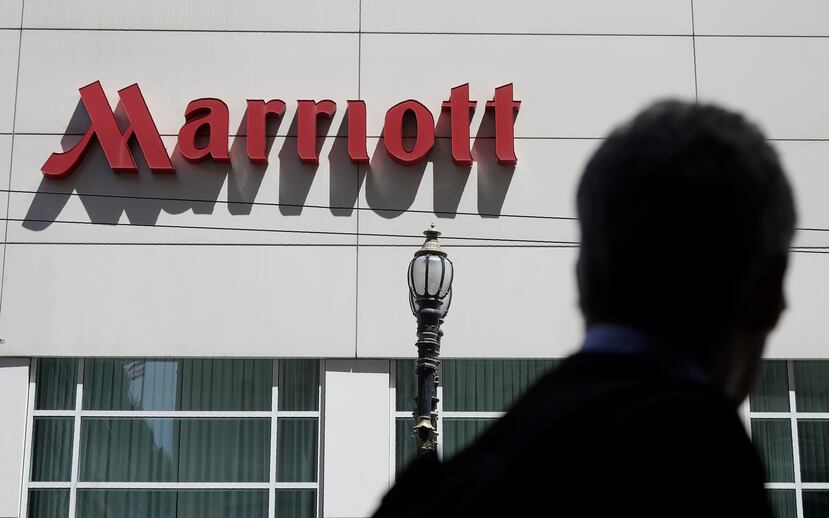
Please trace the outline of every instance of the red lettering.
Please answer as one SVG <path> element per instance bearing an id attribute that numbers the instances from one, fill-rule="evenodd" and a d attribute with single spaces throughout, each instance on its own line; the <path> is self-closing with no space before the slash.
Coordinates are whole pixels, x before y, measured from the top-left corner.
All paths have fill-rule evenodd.
<path id="1" fill-rule="evenodd" d="M 317 130 L 317 121 L 319 116 L 333 117 L 336 110 L 336 104 L 330 100 L 325 100 L 317 102 L 312 100 L 298 100 L 297 117 L 297 128 L 298 136 L 297 147 L 300 160 L 304 163 L 316 164 L 320 161 L 316 144 Z"/>
<path id="2" fill-rule="evenodd" d="M 473 161 L 470 149 L 470 133 L 469 128 L 472 114 L 476 105 L 476 101 L 469 101 L 469 83 L 451 89 L 450 100 L 442 102 L 442 111 L 450 111 L 451 143 L 452 157 L 454 162 L 459 165 L 471 165 Z"/>
<path id="3" fill-rule="evenodd" d="M 70 175 L 77 166 L 90 146 L 93 138 L 97 137 L 112 170 L 116 172 L 137 172 L 137 168 L 128 145 L 131 138 L 135 137 L 151 171 L 155 173 L 171 173 L 175 171 L 138 85 L 134 84 L 122 89 L 118 93 L 129 123 L 125 131 L 121 132 L 99 81 L 80 88 L 81 99 L 92 122 L 78 144 L 63 153 L 52 153 L 41 169 L 44 176 L 52 178 L 62 178 Z"/>
<path id="4" fill-rule="evenodd" d="M 513 100 L 513 84 L 511 83 L 506 85 L 496 88 L 493 100 L 486 102 L 486 109 L 494 109 L 495 115 L 495 126 L 496 130 L 495 137 L 496 153 L 497 163 L 505 165 L 515 165 L 517 161 L 514 148 L 514 114 L 519 111 L 520 101 Z"/>
<path id="5" fill-rule="evenodd" d="M 93 141 L 97 138 L 113 172 L 137 172 L 137 167 L 129 146 L 134 136 L 152 173 L 173 173 L 174 169 L 139 87 L 135 83 L 118 92 L 127 120 L 126 129 L 122 132 L 100 83 L 96 81 L 80 89 L 81 99 L 90 117 L 90 125 L 78 143 L 68 151 L 52 154 L 42 167 L 44 177 L 65 178 L 76 168 Z M 189 102 L 185 111 L 185 121 L 178 133 L 178 148 L 185 160 L 197 162 L 210 158 L 217 162 L 229 163 L 229 109 L 221 99 L 203 98 Z M 433 149 L 435 141 L 435 120 L 429 109 L 418 101 L 410 99 L 399 103 L 386 111 L 383 135 L 383 143 L 389 155 L 400 164 L 412 165 L 422 161 Z M 449 99 L 442 102 L 441 110 L 449 113 L 451 134 L 451 154 L 455 164 L 468 166 L 473 163 L 470 141 L 470 125 L 477 102 L 469 99 L 469 83 L 451 88 Z M 494 111 L 495 133 L 495 154 L 499 164 L 516 165 L 514 121 L 522 101 L 514 100 L 513 83 L 496 88 L 492 100 L 486 101 L 486 109 Z M 297 100 L 297 152 L 302 163 L 319 164 L 318 136 L 319 118 L 331 119 L 336 111 L 336 102 L 327 100 Z M 267 164 L 267 125 L 269 116 L 283 117 L 287 106 L 282 100 L 248 99 L 246 112 L 247 156 L 252 163 Z M 348 100 L 347 105 L 347 144 L 349 159 L 356 164 L 367 164 L 370 160 L 367 148 L 367 109 L 364 100 Z M 404 121 L 409 114 L 414 117 L 416 132 L 413 145 L 404 144 L 403 129 Z"/>
<path id="6" fill-rule="evenodd" d="M 369 158 L 367 150 L 366 108 L 365 102 L 360 100 L 349 100 L 347 105 L 348 127 L 348 153 L 352 162 L 358 164 L 365 164 L 369 163 Z"/>
<path id="7" fill-rule="evenodd" d="M 393 159 L 404 165 L 413 165 L 425 157 L 431 150 L 434 145 L 435 136 L 433 115 L 422 103 L 410 99 L 397 104 L 388 110 L 385 117 L 384 132 L 384 144 L 387 151 Z M 417 129 L 415 144 L 411 150 L 407 150 L 403 142 L 402 129 L 404 116 L 408 112 L 412 112 L 415 117 Z"/>
<path id="8" fill-rule="evenodd" d="M 259 164 L 268 164 L 268 159 L 266 149 L 266 139 L 267 117 L 269 115 L 280 117 L 284 114 L 285 108 L 285 103 L 281 100 L 269 100 L 266 104 L 264 100 L 247 100 L 247 140 L 246 147 L 248 156 L 251 162 Z"/>
<path id="9" fill-rule="evenodd" d="M 179 150 L 184 158 L 191 162 L 199 162 L 210 156 L 215 162 L 226 163 L 230 161 L 228 146 L 229 122 L 229 113 L 227 105 L 221 100 L 213 98 L 204 98 L 191 101 L 185 111 L 185 117 L 187 121 L 181 128 L 178 135 L 178 142 Z M 197 133 L 201 127 L 208 127 L 208 142 L 206 146 L 200 148 L 196 142 Z"/>

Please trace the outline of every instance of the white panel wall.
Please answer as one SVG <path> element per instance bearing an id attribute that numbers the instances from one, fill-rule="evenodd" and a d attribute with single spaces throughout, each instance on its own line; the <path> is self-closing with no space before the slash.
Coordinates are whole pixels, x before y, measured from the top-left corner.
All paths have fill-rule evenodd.
<path id="1" fill-rule="evenodd" d="M 129 354 L 156 356 L 208 356 L 321 357 L 354 356 L 355 346 L 355 247 L 320 246 L 250 246 L 7 244 L 3 311 L 0 315 L 0 328 L 5 339 L 4 353 L 14 355 L 77 355 L 111 356 Z"/>
<path id="2" fill-rule="evenodd" d="M 828 244 L 829 236 L 825 236 L 826 232 L 811 229 L 829 228 L 829 206 L 826 202 L 826 198 L 829 193 L 829 141 L 780 141 L 774 143 L 785 168 L 788 173 L 796 195 L 798 204 L 798 226 L 801 227 L 795 240 L 814 242 L 819 239 L 824 244 Z"/>
<path id="3" fill-rule="evenodd" d="M 443 329 L 445 333 L 441 353 L 442 357 L 560 357 L 574 351 L 582 334 L 582 322 L 578 313 L 574 274 L 576 249 L 541 247 L 457 247 L 451 250 L 451 258 L 455 266 L 452 306 Z M 413 249 L 397 247 L 367 247 L 360 250 L 360 278 L 358 328 L 358 354 L 367 357 L 377 356 L 416 357 L 416 322 L 408 308 L 407 290 L 405 286 L 405 266 L 411 258 Z"/>
<path id="4" fill-rule="evenodd" d="M 127 0 L 110 0 L 103 2 L 92 0 L 27 0 L 23 27 L 30 28 L 143 29 L 241 31 L 357 31 L 359 21 L 359 0 L 305 0 L 298 2 L 259 0 L 246 0 L 244 4 L 219 0 L 179 0 L 172 2 L 161 0 L 146 0 L 139 2 Z"/>
<path id="5" fill-rule="evenodd" d="M 367 31 L 468 33 L 520 33 L 639 34 L 691 34 L 690 3 L 685 0 L 553 0 L 515 0 L 508 2 L 493 0 L 477 1 L 473 4 L 435 0 L 420 1 L 403 6 L 399 3 L 380 0 L 362 0 L 362 30 Z"/>
<path id="6" fill-rule="evenodd" d="M 0 28 L 20 28 L 21 24 L 21 16 L 23 0 L 0 0 Z"/>
<path id="7" fill-rule="evenodd" d="M 13 138 L 11 135 L 0 135 L 0 189 L 4 190 L 8 187 L 10 179 L 12 142 Z M 0 264 L 4 264 L 5 252 L 6 248 L 5 239 L 7 227 L 7 222 L 5 219 L 7 213 L 8 201 L 8 194 L 0 191 L 0 217 L 4 218 L 0 226 L 0 231 L 2 231 L 4 238 L 2 245 L 0 245 Z M 2 283 L 0 280 L 0 315 L 2 312 Z M 4 344 L 0 343 L 0 356 L 5 355 Z M 0 329 L 0 339 L 4 338 Z"/>
<path id="8" fill-rule="evenodd" d="M 332 99 L 342 101 L 357 97 L 358 72 L 356 68 L 358 37 L 354 34 L 194 32 L 66 31 L 25 30 L 22 42 L 17 124 L 17 131 L 56 134 L 84 132 L 88 124 L 84 108 L 72 119 L 80 100 L 78 88 L 100 79 L 113 107 L 118 101 L 117 91 L 133 83 L 139 84 L 160 132 L 167 135 L 177 135 L 184 120 L 184 111 L 189 101 L 200 97 L 218 97 L 226 102 L 230 110 L 230 131 L 235 134 L 243 117 L 247 99 L 282 99 L 286 101 L 286 112 L 279 127 L 281 135 L 287 133 L 294 116 L 297 99 Z M 336 131 L 345 108 L 343 103 L 331 126 L 332 133 Z"/>
<path id="9" fill-rule="evenodd" d="M 388 411 L 390 407 L 389 361 L 377 360 L 326 361 L 325 387 L 326 391 L 324 414 L 324 441 L 325 447 L 323 488 L 324 492 L 324 518 L 357 518 L 370 516 L 384 493 L 388 490 L 390 482 L 389 475 L 395 460 L 390 457 L 391 421 Z"/>
<path id="10" fill-rule="evenodd" d="M 746 111 L 774 137 L 795 186 L 801 217 L 789 288 L 791 306 L 769 354 L 788 356 L 814 354 L 829 338 L 829 331 L 809 312 L 824 303 L 819 290 L 802 279 L 821 279 L 829 232 L 826 202 L 829 155 L 828 44 L 827 29 L 826 5 L 816 1 L 694 0 L 667 0 L 571 0 L 453 3 L 429 0 L 405 5 L 377 0 L 230 3 L 223 0 L 177 3 L 65 0 L 0 1 L 0 185 L 11 185 L 11 194 L 0 193 L 0 212 L 9 214 L 0 324 L 1 354 L 215 355 L 366 357 L 413 356 L 414 320 L 408 313 L 403 272 L 428 223 L 436 221 L 457 269 L 456 299 L 446 325 L 446 356 L 559 356 L 577 347 L 581 334 L 573 272 L 578 234 L 572 199 L 583 164 L 610 128 L 652 100 L 669 96 L 720 102 Z M 153 176 L 139 159 L 139 175 L 114 175 L 96 146 L 69 180 L 46 181 L 38 171 L 50 153 L 73 145 L 88 123 L 77 89 L 98 79 L 115 107 L 118 89 L 138 81 L 178 170 L 174 177 Z M 187 101 L 208 95 L 224 99 L 231 109 L 231 165 L 186 164 L 176 152 L 176 137 Z M 386 109 L 407 97 L 422 101 L 436 115 L 439 140 L 426 162 L 402 168 L 387 157 L 380 138 Z M 267 168 L 247 163 L 242 116 L 246 98 L 284 98 L 289 110 L 274 132 Z M 471 126 L 474 166 L 458 168 L 450 159 L 447 118 L 439 110 L 451 87 L 468 82 L 477 107 Z M 495 88 L 511 82 L 522 105 L 515 123 L 518 166 L 505 168 L 494 161 L 492 119 L 483 108 Z M 317 167 L 300 164 L 295 154 L 295 100 L 333 98 L 340 108 L 332 123 L 320 129 L 321 162 Z M 345 100 L 355 98 L 367 101 L 370 165 L 357 167 L 346 159 Z M 20 72 L 17 61 L 21 12 L 23 23 Z"/>
<path id="11" fill-rule="evenodd" d="M 765 355 L 771 358 L 829 358 L 827 346 L 827 332 L 823 323 L 826 317 L 826 309 L 829 305 L 829 297 L 826 287 L 829 282 L 829 262 L 825 253 L 794 253 L 791 258 L 791 270 L 786 283 L 787 297 L 787 309 L 778 328 L 771 336 Z"/>
<path id="12" fill-rule="evenodd" d="M 603 137 L 611 127 L 655 98 L 669 96 L 692 98 L 694 94 L 693 51 L 690 37 L 532 36 L 369 34 L 362 37 L 361 94 L 369 104 L 369 128 L 380 128 L 387 108 L 407 98 L 415 98 L 430 107 L 437 118 L 441 101 L 448 99 L 450 87 L 470 82 L 470 98 L 479 102 L 472 125 L 472 136 L 476 134 L 485 111 L 483 101 L 492 99 L 495 87 L 514 82 L 514 97 L 523 103 L 515 124 L 515 134 L 520 137 Z M 490 125 L 484 135 L 493 135 Z"/>
<path id="13" fill-rule="evenodd" d="M 163 137 L 176 169 L 176 175 L 154 175 L 143 166 L 137 175 L 116 175 L 110 171 L 102 150 L 98 147 L 90 151 L 81 167 L 66 180 L 45 180 L 39 171 L 45 156 L 61 148 L 61 136 L 23 135 L 16 138 L 10 201 L 10 242 L 176 243 L 321 244 L 356 244 L 357 217 L 353 209 L 359 188 L 358 168 L 347 159 L 345 138 L 331 138 L 324 141 L 320 149 L 321 160 L 318 165 L 301 164 L 296 153 L 297 138 L 276 137 L 270 150 L 268 166 L 251 164 L 245 153 L 246 137 L 230 138 L 232 158 L 230 164 L 189 163 L 173 152 L 176 145 L 175 137 Z M 72 146 L 80 137 L 62 137 Z"/>
<path id="14" fill-rule="evenodd" d="M 18 516 L 20 498 L 21 476 L 23 469 L 23 452 L 26 433 L 26 411 L 29 383 L 29 359 L 0 358 L 0 414 L 3 418 L 3 425 L 0 429 L 0 517 L 7 518 Z"/>
<path id="15" fill-rule="evenodd" d="M 777 331 L 772 335 L 766 355 L 777 358 L 826 358 L 829 333 L 819 312 L 829 304 L 824 288 L 827 276 L 829 237 L 829 215 L 825 201 L 829 186 L 829 107 L 825 94 L 829 86 L 829 73 L 824 65 L 829 58 L 829 46 L 824 38 L 778 36 L 806 36 L 826 34 L 829 29 L 826 3 L 803 1 L 784 2 L 746 2 L 734 0 L 719 2 L 695 0 L 696 33 L 715 36 L 696 37 L 697 81 L 701 100 L 721 103 L 746 112 L 773 138 L 792 182 L 798 206 L 799 219 L 787 284 L 788 308 Z"/>
<path id="16" fill-rule="evenodd" d="M 817 38 L 731 38 L 708 37 L 696 39 L 696 48 L 699 92 L 701 100 L 719 102 L 744 111 L 761 124 L 770 138 L 787 139 L 829 139 L 829 104 L 824 99 L 829 87 L 829 69 L 825 65 L 829 56 L 829 39 Z"/>
<path id="17" fill-rule="evenodd" d="M 695 28 L 697 34 L 750 35 L 776 35 L 785 36 L 808 35 L 829 35 L 829 3 L 822 0 L 694 0 Z"/>
<path id="18" fill-rule="evenodd" d="M 14 107 L 16 89 L 18 58 L 18 51 L 20 39 L 20 30 L 0 30 L 0 133 L 11 133 L 13 129 Z"/>
<path id="19" fill-rule="evenodd" d="M 449 139 L 438 139 L 429 161 L 422 168 L 401 166 L 389 158 L 384 151 L 375 154 L 360 194 L 360 206 L 368 209 L 360 212 L 361 244 L 390 244 L 418 246 L 424 241 L 421 232 L 434 220 L 445 235 L 443 240 L 447 245 L 484 244 L 496 239 L 503 244 L 529 244 L 552 241 L 571 243 L 578 241 L 574 191 L 580 171 L 599 141 L 594 139 L 523 139 L 516 142 L 516 152 L 520 160 L 514 168 L 499 166 L 494 159 L 494 139 L 480 139 L 472 150 L 476 161 L 471 167 L 456 166 L 451 161 L 451 144 Z M 391 239 L 385 236 L 399 233 L 403 227 L 416 236 Z M 372 148 L 379 144 L 372 139 Z"/>
<path id="20" fill-rule="evenodd" d="M 0 135 L 0 189 L 5 190 L 8 188 L 10 177 L 11 164 L 12 136 L 8 135 Z M 0 217 L 5 217 L 8 198 L 6 193 L 0 191 Z M 0 225 L 0 229 L 5 233 L 6 222 L 4 221 Z"/>

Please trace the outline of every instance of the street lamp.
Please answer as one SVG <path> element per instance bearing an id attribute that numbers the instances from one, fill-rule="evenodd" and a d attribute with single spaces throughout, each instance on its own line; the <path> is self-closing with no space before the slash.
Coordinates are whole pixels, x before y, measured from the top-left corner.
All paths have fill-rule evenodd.
<path id="1" fill-rule="evenodd" d="M 413 413 L 414 421 L 413 437 L 415 438 L 417 457 L 437 449 L 437 406 L 438 400 L 436 396 L 438 359 L 442 334 L 440 327 L 451 303 L 452 294 L 453 264 L 442 249 L 437 239 L 440 234 L 433 224 L 424 233 L 426 240 L 420 249 L 416 252 L 408 267 L 409 300 L 411 309 L 418 321 L 417 340 L 418 358 L 415 365 L 415 369 L 418 381 L 418 388 L 415 409 Z"/>

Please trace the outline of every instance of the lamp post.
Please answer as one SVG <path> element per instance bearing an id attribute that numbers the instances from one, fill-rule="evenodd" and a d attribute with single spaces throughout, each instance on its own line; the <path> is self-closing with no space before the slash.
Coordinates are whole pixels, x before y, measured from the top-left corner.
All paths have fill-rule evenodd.
<path id="1" fill-rule="evenodd" d="M 438 359 L 442 334 L 440 327 L 451 303 L 452 293 L 453 265 L 439 244 L 438 239 L 439 233 L 433 224 L 424 233 L 426 240 L 420 249 L 416 252 L 408 267 L 408 278 L 410 307 L 417 320 L 417 341 L 418 357 L 415 364 L 418 386 L 415 409 L 413 413 L 414 421 L 413 435 L 415 439 L 417 457 L 437 450 L 437 406 L 438 400 L 436 396 Z"/>

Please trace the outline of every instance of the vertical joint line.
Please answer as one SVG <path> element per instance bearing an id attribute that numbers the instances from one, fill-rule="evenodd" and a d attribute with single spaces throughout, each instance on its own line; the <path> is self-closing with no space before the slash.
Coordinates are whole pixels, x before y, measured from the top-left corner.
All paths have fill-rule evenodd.
<path id="1" fill-rule="evenodd" d="M 325 389 L 326 385 L 325 381 L 326 365 L 326 361 L 322 358 L 319 362 L 319 384 L 318 403 L 317 426 L 317 478 L 316 491 L 317 517 L 324 517 L 324 481 L 325 433 L 325 413 L 324 409 L 325 399 Z"/>
<path id="2" fill-rule="evenodd" d="M 390 426 L 389 431 L 390 435 L 389 440 L 389 469 L 388 488 L 392 488 L 396 475 L 396 450 L 397 446 L 396 441 L 397 420 L 396 407 L 396 384 L 397 386 L 396 374 L 397 360 L 389 360 L 389 404 Z"/>
<path id="3" fill-rule="evenodd" d="M 272 360 L 272 396 L 270 441 L 269 470 L 269 482 L 268 495 L 269 503 L 268 514 L 269 518 L 275 518 L 276 500 L 276 493 L 275 489 L 276 485 L 277 453 L 277 433 L 278 389 L 278 360 Z"/>
<path id="4" fill-rule="evenodd" d="M 76 516 L 77 499 L 77 487 L 79 476 L 79 455 L 81 432 L 81 418 L 83 387 L 84 371 L 84 358 L 77 359 L 77 372 L 74 415 L 73 438 L 70 486 L 69 509 L 69 516 L 72 517 Z"/>
<path id="5" fill-rule="evenodd" d="M 356 211 L 356 236 L 355 259 L 355 332 L 355 344 L 354 359 L 358 357 L 359 344 L 358 346 L 359 334 L 358 330 L 359 324 L 359 257 L 360 235 L 360 200 L 359 196 L 360 184 L 360 180 L 362 172 L 362 164 L 358 164 L 357 169 L 356 188 L 357 186 Z M 361 64 L 362 58 L 361 51 L 362 29 L 362 0 L 359 0 L 358 9 L 358 99 L 361 99 Z"/>
<path id="6" fill-rule="evenodd" d="M 25 0 L 21 0 L 21 5 L 20 26 L 19 31 L 17 64 L 12 124 L 11 147 L 8 167 L 9 176 L 6 195 L 7 196 L 5 222 L 3 244 L 4 250 L 2 262 L 0 266 L 0 309 L 2 308 L 4 280 L 5 272 L 6 252 L 5 247 L 8 240 L 8 226 L 11 189 L 12 168 L 14 155 L 16 127 L 16 118 L 20 80 L 20 67 L 22 52 L 22 41 Z"/>
<path id="7" fill-rule="evenodd" d="M 792 438 L 792 447 L 795 489 L 797 516 L 803 518 L 802 482 L 801 478 L 799 442 L 797 419 L 796 397 L 793 362 L 790 360 L 786 362 L 787 368 L 789 402 L 791 415 L 790 419 Z"/>
<path id="8" fill-rule="evenodd" d="M 24 454 L 21 473 L 21 489 L 19 511 L 19 517 L 24 518 L 28 516 L 29 487 L 31 478 L 31 463 L 34 427 L 34 416 L 35 398 L 37 386 L 37 373 L 39 361 L 37 358 L 31 358 L 30 363 L 27 399 L 26 432 L 24 446 Z"/>
<path id="9" fill-rule="evenodd" d="M 443 451 L 444 440 L 443 431 L 444 433 L 443 418 L 443 362 L 441 362 L 438 367 L 437 375 L 438 375 L 440 381 L 436 387 L 435 394 L 438 399 L 437 410 L 438 414 L 437 421 L 437 432 L 438 436 L 437 441 L 437 450 L 439 458 L 443 460 L 444 449 Z"/>
<path id="10" fill-rule="evenodd" d="M 357 202 L 358 206 L 356 217 L 356 235 L 355 258 L 355 302 L 354 306 L 355 310 L 354 331 L 355 342 L 354 359 L 358 358 L 359 324 L 359 251 L 360 247 L 359 240 L 359 193 Z M 360 167 L 358 164 L 358 183 L 359 181 Z"/>
<path id="11" fill-rule="evenodd" d="M 695 27 L 694 1 L 690 0 L 691 8 L 692 36 L 693 69 L 694 75 L 694 91 L 695 101 L 699 101 L 697 70 L 696 44 Z"/>

